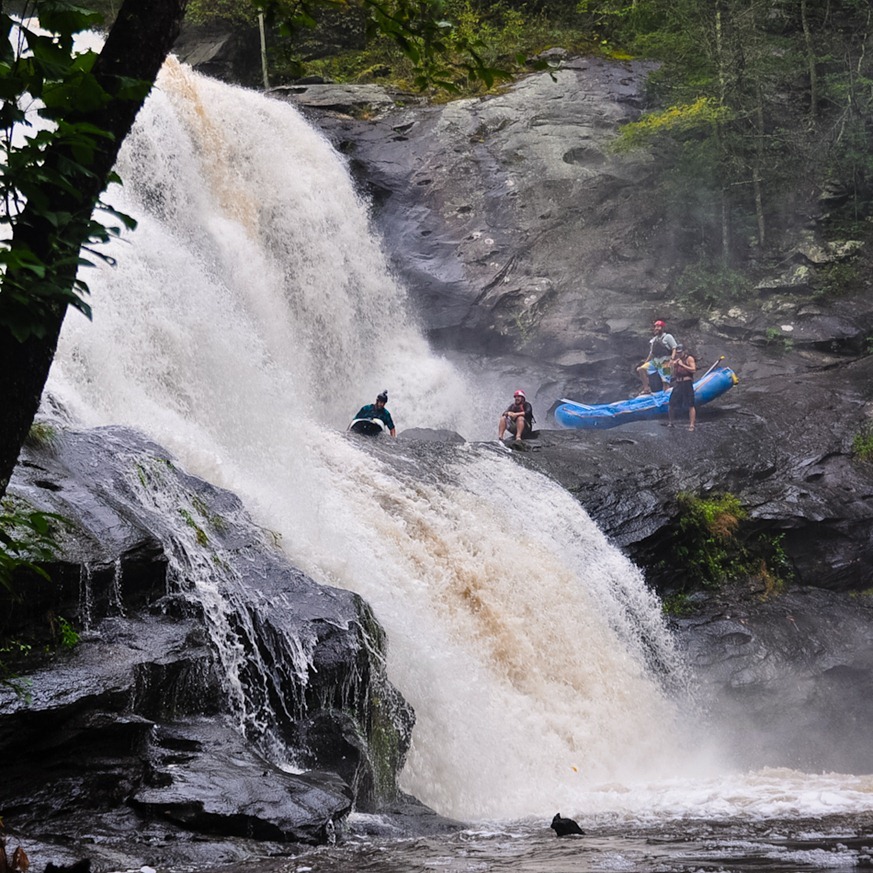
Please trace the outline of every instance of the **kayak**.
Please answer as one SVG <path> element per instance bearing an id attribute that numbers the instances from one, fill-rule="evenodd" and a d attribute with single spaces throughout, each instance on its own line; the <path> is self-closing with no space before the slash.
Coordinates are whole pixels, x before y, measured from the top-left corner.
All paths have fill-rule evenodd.
<path id="1" fill-rule="evenodd" d="M 348 430 L 366 436 L 376 436 L 384 432 L 384 427 L 381 421 L 377 419 L 354 419 L 349 425 Z"/>
<path id="2" fill-rule="evenodd" d="M 574 429 L 605 429 L 631 422 L 649 419 L 667 414 L 670 394 L 670 389 L 608 404 L 588 405 L 564 399 L 554 411 L 554 417 L 561 427 Z M 736 375 L 728 366 L 711 370 L 694 383 L 696 407 L 705 404 L 724 394 L 739 381 Z"/>

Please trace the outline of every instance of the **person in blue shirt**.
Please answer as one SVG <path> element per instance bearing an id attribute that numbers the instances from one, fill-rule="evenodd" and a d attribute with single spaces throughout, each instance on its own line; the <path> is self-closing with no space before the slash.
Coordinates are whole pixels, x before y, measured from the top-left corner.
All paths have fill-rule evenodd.
<path id="1" fill-rule="evenodd" d="M 383 422 L 388 429 L 391 436 L 396 438 L 396 429 L 392 417 L 386 407 L 388 399 L 387 389 L 378 395 L 374 404 L 369 404 L 361 408 L 355 416 L 355 419 L 377 419 Z"/>

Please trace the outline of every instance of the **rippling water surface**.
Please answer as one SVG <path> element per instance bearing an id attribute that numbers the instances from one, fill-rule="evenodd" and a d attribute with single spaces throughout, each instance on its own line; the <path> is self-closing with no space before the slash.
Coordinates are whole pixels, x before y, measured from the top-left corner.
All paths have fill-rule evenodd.
<path id="1" fill-rule="evenodd" d="M 264 860 L 256 866 L 261 873 L 416 873 L 433 870 L 448 873 L 483 873 L 487 871 L 512 871 L 516 873 L 604 873 L 608 871 L 635 871 L 639 873 L 694 873 L 701 871 L 788 873 L 873 869 L 873 817 L 849 815 L 810 820 L 772 820 L 764 822 L 709 821 L 685 822 L 619 831 L 612 828 L 589 828 L 584 837 L 556 838 L 545 822 L 524 821 L 466 830 L 450 835 L 412 839 L 365 836 L 360 830 L 372 827 L 368 817 L 355 816 L 343 846 L 318 849 L 292 860 Z"/>

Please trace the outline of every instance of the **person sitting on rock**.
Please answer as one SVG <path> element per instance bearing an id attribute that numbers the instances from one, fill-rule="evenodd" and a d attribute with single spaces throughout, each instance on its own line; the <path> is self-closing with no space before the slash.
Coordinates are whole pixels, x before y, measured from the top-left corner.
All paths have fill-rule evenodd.
<path id="1" fill-rule="evenodd" d="M 382 421 L 388 429 L 391 437 L 396 437 L 396 429 L 391 415 L 386 407 L 388 400 L 387 388 L 377 396 L 375 404 L 370 404 L 361 408 L 355 416 L 355 419 L 376 419 Z"/>
<path id="2" fill-rule="evenodd" d="M 666 333 L 666 323 L 662 320 L 655 320 L 652 325 L 654 334 L 650 340 L 650 350 L 648 356 L 637 369 L 641 382 L 640 396 L 663 390 L 665 386 L 664 383 L 669 383 L 670 377 L 669 373 L 672 353 L 678 344 L 671 334 Z"/>
<path id="3" fill-rule="evenodd" d="M 498 427 L 498 439 L 503 441 L 504 435 L 507 431 L 520 442 L 533 432 L 533 424 L 534 418 L 531 404 L 526 401 L 526 397 L 523 391 L 520 389 L 515 391 L 512 405 L 501 415 Z"/>

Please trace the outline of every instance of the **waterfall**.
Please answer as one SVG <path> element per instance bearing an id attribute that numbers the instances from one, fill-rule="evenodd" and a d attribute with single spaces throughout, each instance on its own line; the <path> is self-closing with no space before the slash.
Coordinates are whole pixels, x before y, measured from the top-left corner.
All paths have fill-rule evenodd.
<path id="1" fill-rule="evenodd" d="M 318 581 L 356 590 L 370 602 L 389 635 L 389 675 L 417 712 L 417 725 L 402 785 L 443 813 L 470 818 L 552 814 L 558 804 L 571 811 L 596 787 L 605 808 L 629 785 L 689 767 L 680 711 L 667 690 L 683 686 L 681 663 L 640 572 L 612 547 L 579 505 L 557 485 L 483 444 L 423 447 L 400 440 L 378 451 L 343 431 L 355 411 L 387 386 L 397 427 L 449 427 L 472 439 L 492 436 L 497 409 L 480 410 L 469 380 L 426 346 L 340 158 L 294 109 L 280 102 L 201 77 L 172 61 L 167 64 L 118 160 L 123 185 L 109 192 L 112 205 L 138 220 L 137 231 L 110 245 L 117 267 L 102 265 L 84 275 L 92 290 L 93 324 L 72 313 L 63 332 L 48 390 L 84 425 L 125 424 L 138 428 L 174 452 L 187 469 L 239 494 L 258 522 L 278 534 L 291 561 Z"/>

